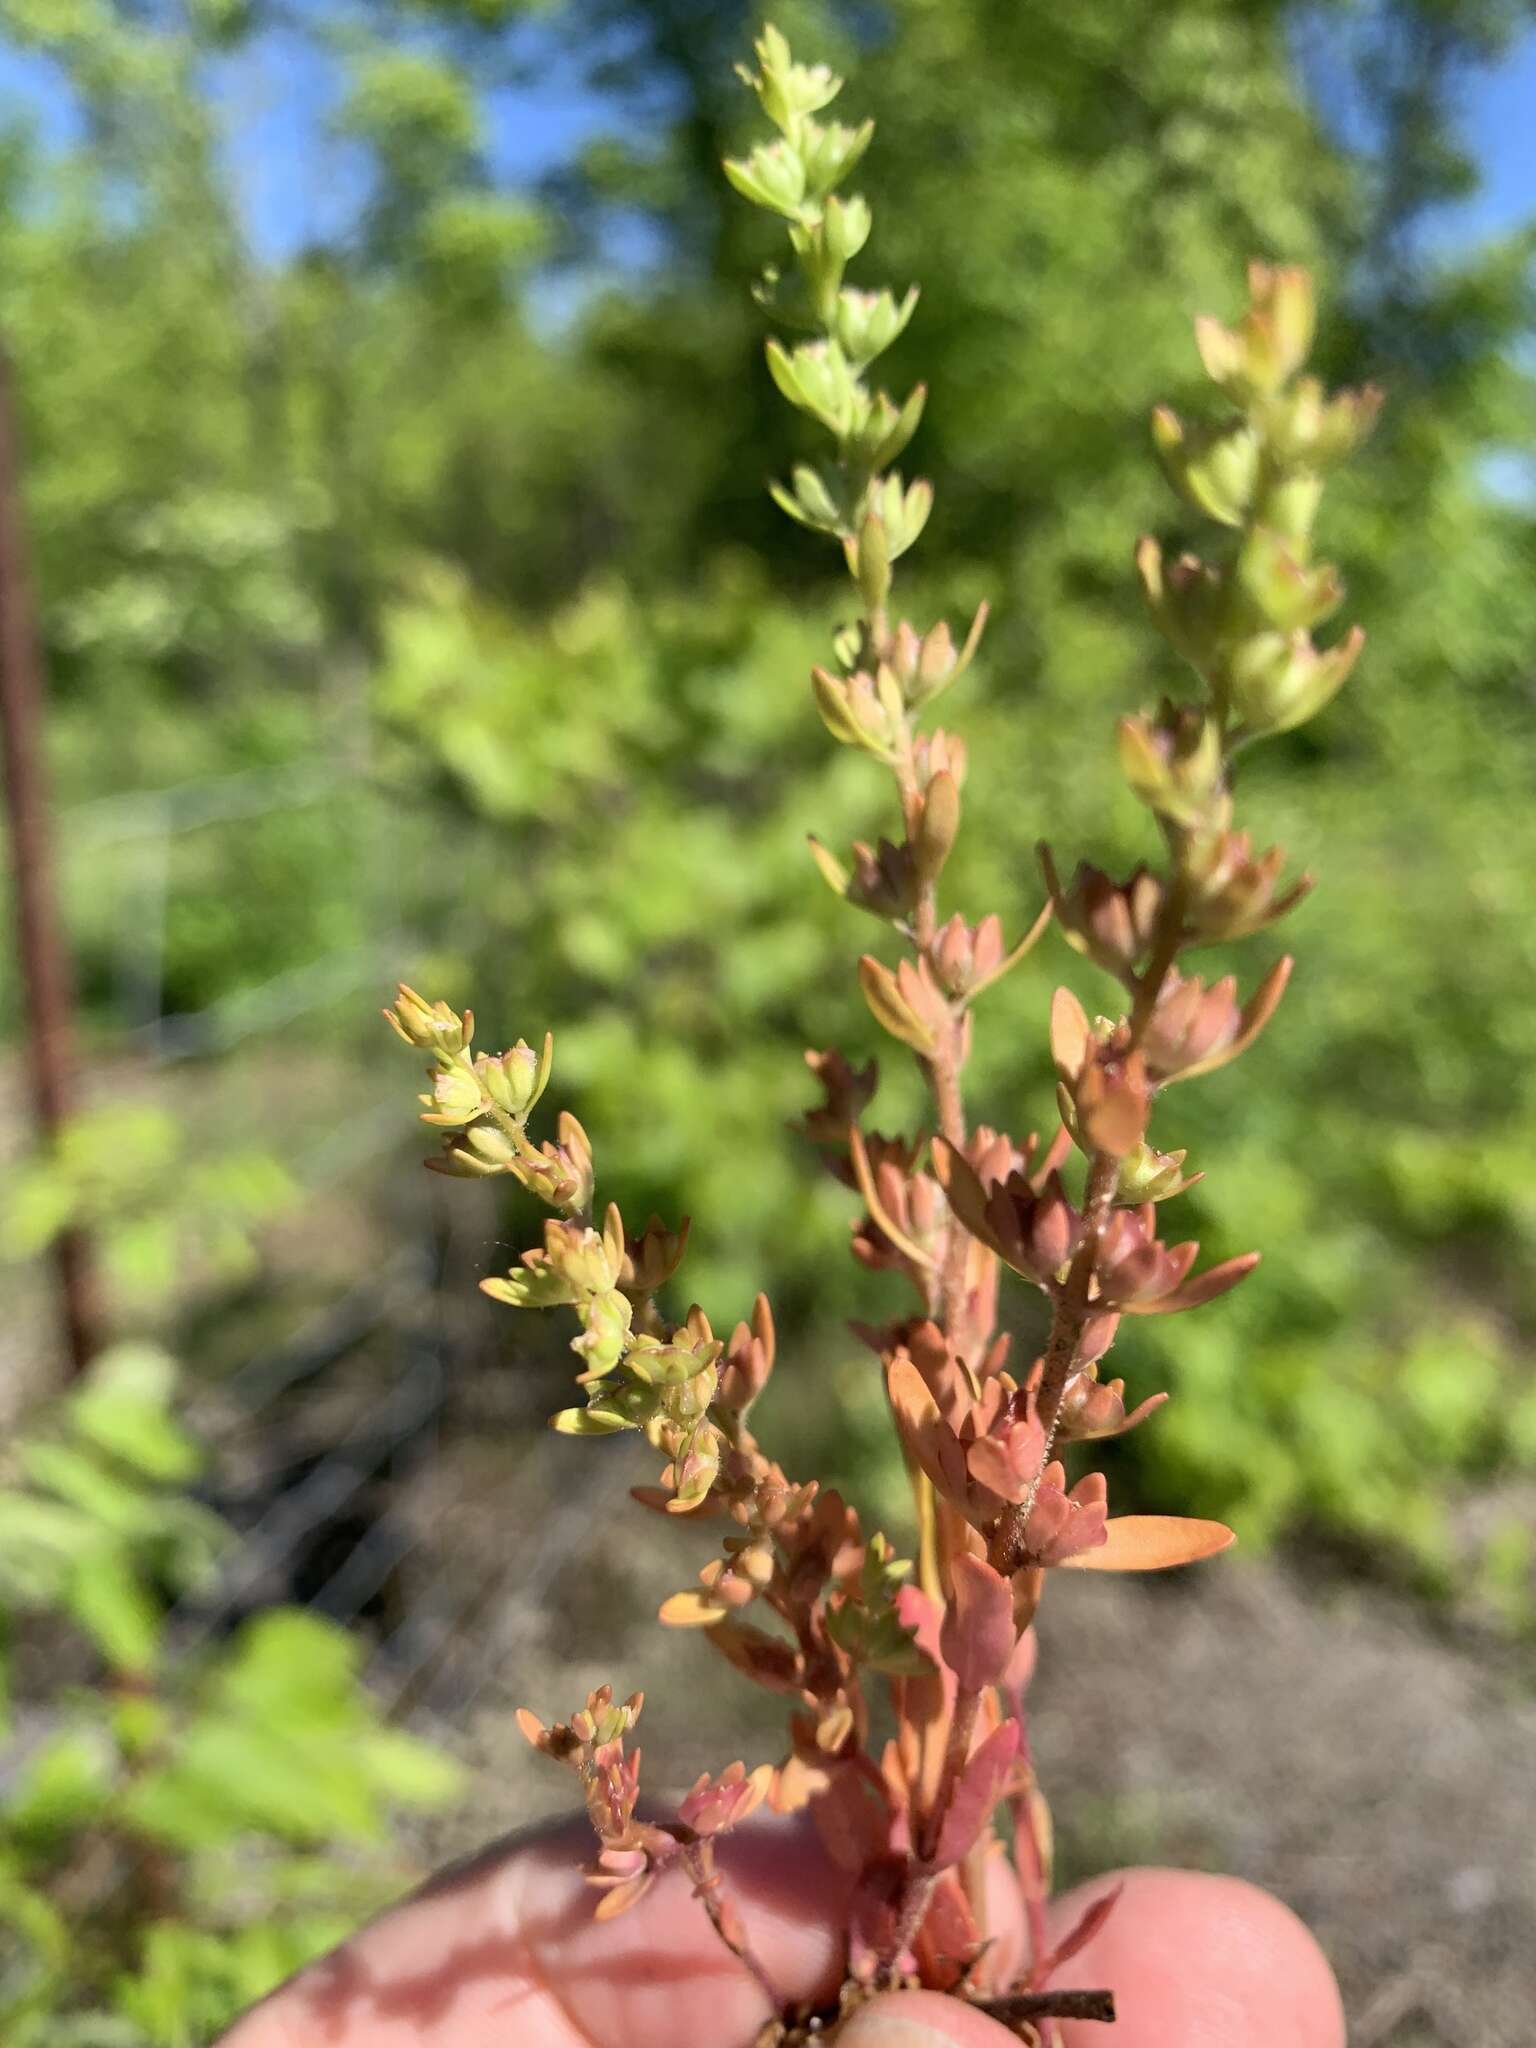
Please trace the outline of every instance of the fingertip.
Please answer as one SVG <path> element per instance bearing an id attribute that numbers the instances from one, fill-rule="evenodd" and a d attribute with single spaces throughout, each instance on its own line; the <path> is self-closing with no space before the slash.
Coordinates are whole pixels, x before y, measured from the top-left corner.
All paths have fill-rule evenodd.
<path id="1" fill-rule="evenodd" d="M 1052 1909 L 1053 1928 L 1064 1933 L 1092 1901 L 1115 1883 L 1124 1884 L 1124 1894 L 1098 1934 L 1052 1980 L 1054 1988 L 1110 1988 L 1118 2003 L 1114 2048 L 1229 2048 L 1345 2048 L 1345 2021 L 1336 1979 L 1318 1943 L 1298 1917 L 1277 1898 L 1239 1879 L 1192 1871 L 1132 1868 L 1078 1889 Z M 1061 2029 L 1067 2048 L 1103 2048 L 1103 2029 L 1070 2022 Z"/>
<path id="2" fill-rule="evenodd" d="M 858 2009 L 842 2028 L 838 2036 L 840 2048 L 1017 2048 L 1018 2037 L 960 1999 L 934 1992 L 912 1991 L 881 1995 Z"/>

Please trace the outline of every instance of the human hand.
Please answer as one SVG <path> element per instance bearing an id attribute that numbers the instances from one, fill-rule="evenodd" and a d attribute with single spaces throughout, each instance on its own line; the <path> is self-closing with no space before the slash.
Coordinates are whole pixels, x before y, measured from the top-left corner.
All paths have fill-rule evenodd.
<path id="1" fill-rule="evenodd" d="M 506 1840 L 449 1870 L 279 1990 L 233 2027 L 220 2048 L 747 2048 L 766 2016 L 759 1989 L 715 1937 L 681 1873 L 670 1873 L 627 1915 L 599 1923 L 579 1868 L 589 1837 L 574 1822 Z M 1344 2048 L 1344 2019 L 1332 1973 L 1309 1933 L 1284 1905 L 1241 1881 L 1189 1872 L 1137 1869 L 1117 1875 L 1125 1893 L 1099 1934 L 1058 1975 L 1052 1988 L 1112 1988 L 1120 2014 L 1115 2025 L 1060 2022 L 1064 2048 Z M 747 1824 L 721 1846 L 721 1862 L 756 1953 L 787 2003 L 835 1997 L 847 1886 L 801 1823 Z M 839 2048 L 1005 2048 L 1018 2037 L 958 1999 L 911 1991 L 876 1998 L 844 2027 Z M 1019 1966 L 1023 1944 L 1020 1904 L 1000 1858 L 993 1890 L 1000 1982 Z M 1060 1900 L 1053 1915 L 1069 1927 L 1108 1879 Z"/>

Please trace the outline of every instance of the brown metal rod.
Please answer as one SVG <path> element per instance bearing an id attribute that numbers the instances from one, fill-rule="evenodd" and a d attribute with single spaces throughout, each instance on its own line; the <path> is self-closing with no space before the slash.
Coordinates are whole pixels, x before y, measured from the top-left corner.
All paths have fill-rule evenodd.
<path id="1" fill-rule="evenodd" d="M 73 980 L 55 887 L 43 741 L 44 672 L 28 560 L 13 374 L 9 359 L 0 346 L 0 733 L 3 737 L 5 799 L 11 844 L 16 947 L 29 1056 L 29 1084 L 39 1136 L 45 1146 L 55 1142 L 73 1107 L 75 1068 Z M 72 1378 L 84 1371 L 97 1347 L 96 1297 L 90 1247 L 82 1231 L 71 1226 L 60 1234 L 53 1247 L 65 1355 Z"/>

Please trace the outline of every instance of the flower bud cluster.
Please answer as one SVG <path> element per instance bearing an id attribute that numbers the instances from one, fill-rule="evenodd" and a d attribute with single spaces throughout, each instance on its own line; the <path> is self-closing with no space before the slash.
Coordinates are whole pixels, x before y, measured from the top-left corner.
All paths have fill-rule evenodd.
<path id="1" fill-rule="evenodd" d="M 1153 413 L 1153 439 L 1171 484 L 1190 507 L 1239 534 L 1235 555 L 1217 567 L 1188 554 L 1167 562 L 1156 542 L 1144 539 L 1136 557 L 1147 601 L 1160 630 L 1206 684 L 1213 717 L 1228 744 L 1284 732 L 1314 717 L 1341 687 L 1358 658 L 1363 637 L 1356 628 L 1325 650 L 1310 637 L 1340 606 L 1345 592 L 1336 569 L 1314 559 L 1312 533 L 1326 470 L 1352 453 L 1374 425 L 1381 394 L 1370 388 L 1326 398 L 1317 380 L 1300 375 L 1312 342 L 1316 315 L 1311 280 L 1303 270 L 1255 264 L 1249 271 L 1250 307 L 1234 329 L 1206 317 L 1197 322 L 1196 339 L 1206 372 L 1234 409 L 1213 425 L 1188 426 L 1165 406 Z M 1127 746 L 1127 770 L 1135 787 L 1165 817 L 1167 797 L 1138 737 Z"/>
<path id="2" fill-rule="evenodd" d="M 444 1001 L 429 1003 L 403 983 L 385 1019 L 404 1043 L 433 1055 L 430 1092 L 421 1096 L 422 1120 L 444 1130 L 444 1152 L 427 1162 L 432 1169 L 461 1179 L 510 1175 L 546 1204 L 575 1215 L 590 1208 L 593 1182 L 590 1142 L 576 1117 L 562 1111 L 557 1123 L 557 1140 L 535 1147 L 526 1136 L 526 1123 L 547 1087 L 553 1059 L 553 1038 L 547 1033 L 539 1052 L 520 1040 L 509 1052 L 472 1055 L 473 1012 L 455 1013 Z"/>
<path id="3" fill-rule="evenodd" d="M 598 1841 L 598 1854 L 586 1873 L 588 1883 L 602 1894 L 596 1916 L 606 1920 L 638 1903 L 658 1875 L 678 1860 L 687 1861 L 697 1883 L 712 1881 L 713 1864 L 693 1861 L 691 1852 L 746 1820 L 769 1794 L 775 1775 L 772 1765 L 750 1772 L 738 1761 L 716 1776 L 702 1774 L 679 1804 L 674 1824 L 659 1824 L 637 1820 L 641 1753 L 625 1751 L 624 1740 L 639 1719 L 644 1697 L 638 1692 L 619 1705 L 606 1685 L 589 1694 L 585 1707 L 573 1714 L 569 1722 L 547 1727 L 525 1708 L 515 1716 L 526 1739 L 543 1754 L 573 1770 L 580 1781 L 589 1818 Z"/>

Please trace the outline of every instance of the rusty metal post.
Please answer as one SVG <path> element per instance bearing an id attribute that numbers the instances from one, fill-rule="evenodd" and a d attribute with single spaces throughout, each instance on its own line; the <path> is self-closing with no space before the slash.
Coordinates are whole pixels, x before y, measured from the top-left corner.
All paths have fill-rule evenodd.
<path id="1" fill-rule="evenodd" d="M 43 1144 L 53 1142 L 71 1112 L 75 1082 L 74 995 L 71 969 L 55 888 L 43 742 L 44 674 L 30 576 L 23 510 L 14 381 L 10 360 L 0 346 L 0 732 L 3 736 L 5 800 L 8 814 L 14 891 L 16 948 L 29 1059 L 28 1083 Z M 84 1371 L 96 1348 L 96 1302 L 90 1246 L 82 1233 L 71 1228 L 56 1240 L 54 1255 L 65 1356 L 72 1377 Z"/>

